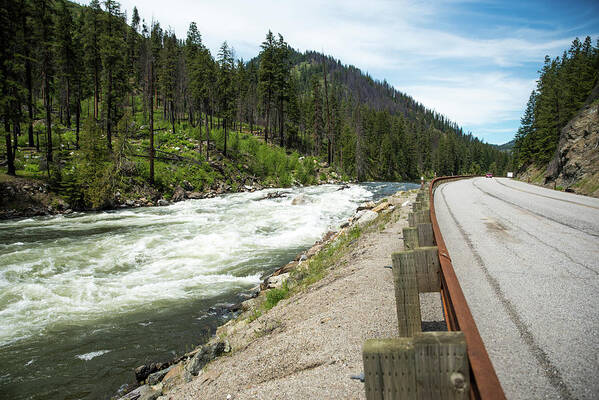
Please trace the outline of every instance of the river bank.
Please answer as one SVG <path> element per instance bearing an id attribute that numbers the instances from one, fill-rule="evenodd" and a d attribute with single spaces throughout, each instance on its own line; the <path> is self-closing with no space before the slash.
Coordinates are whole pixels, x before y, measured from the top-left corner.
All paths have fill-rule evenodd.
<path id="1" fill-rule="evenodd" d="M 399 190 L 414 188 L 413 184 L 391 183 L 352 184 L 340 191 L 342 185 L 325 185 L 229 194 L 209 199 L 182 201 L 167 207 L 143 207 L 104 212 L 80 213 L 50 217 L 6 220 L 0 223 L 0 363 L 6 372 L 0 375 L 0 391 L 13 399 L 47 400 L 65 397 L 85 399 L 109 398 L 125 382 L 135 381 L 134 368 L 155 361 L 167 362 L 207 341 L 219 326 L 233 315 L 224 305 L 244 301 L 252 288 L 261 283 L 264 277 L 292 260 L 330 230 L 336 230 L 353 214 L 361 202 L 379 199 Z M 277 192 L 286 192 L 286 196 L 277 198 Z"/>
<path id="2" fill-rule="evenodd" d="M 240 173 L 240 181 L 233 185 L 224 180 L 216 181 L 206 190 L 198 190 L 189 182 L 184 180 L 167 191 L 163 191 L 144 183 L 136 183 L 125 192 L 117 191 L 112 195 L 112 200 L 100 209 L 88 207 L 77 207 L 70 204 L 45 180 L 22 176 L 13 177 L 0 172 L 0 220 L 39 216 L 66 215 L 77 212 L 103 211 L 144 207 L 166 206 L 189 199 L 200 199 L 213 198 L 224 194 L 260 191 L 264 189 L 275 188 L 274 184 L 262 181 L 254 176 Z M 325 163 L 319 163 L 315 168 L 315 184 L 345 184 L 351 182 L 343 179 Z M 304 186 L 296 180 L 295 186 Z"/>
<path id="3" fill-rule="evenodd" d="M 412 192 L 400 192 L 378 202 L 361 205 L 361 210 L 345 223 L 340 231 L 327 233 L 322 240 L 264 280 L 256 297 L 244 301 L 239 307 L 240 315 L 218 328 L 215 335 L 208 342 L 167 365 L 145 365 L 136 370 L 143 385 L 121 399 L 264 398 L 364 398 L 362 383 L 350 379 L 350 375 L 361 373 L 361 345 L 366 338 L 397 335 L 392 278 L 389 270 L 382 267 L 390 264 L 391 252 L 401 250 L 400 229 L 405 226 L 410 203 L 416 195 Z M 429 325 L 439 324 L 442 319 L 438 298 L 424 296 L 423 316 Z"/>

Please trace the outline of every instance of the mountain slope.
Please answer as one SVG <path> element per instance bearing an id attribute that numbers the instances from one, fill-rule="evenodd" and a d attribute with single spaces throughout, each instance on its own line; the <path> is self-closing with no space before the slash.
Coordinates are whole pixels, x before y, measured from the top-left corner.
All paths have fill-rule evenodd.
<path id="1" fill-rule="evenodd" d="M 586 104 L 568 123 L 561 131 L 559 144 L 555 155 L 548 166 L 545 178 L 545 184 L 559 186 L 583 194 L 599 197 L 599 83 L 593 91 Z"/>

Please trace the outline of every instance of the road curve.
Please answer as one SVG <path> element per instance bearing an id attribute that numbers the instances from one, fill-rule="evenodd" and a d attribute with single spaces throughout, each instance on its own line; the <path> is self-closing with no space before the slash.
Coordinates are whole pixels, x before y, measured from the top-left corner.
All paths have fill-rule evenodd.
<path id="1" fill-rule="evenodd" d="M 599 233 L 599 199 L 554 191 L 503 178 L 474 178 L 440 185 L 435 192 L 435 209 L 438 222 L 459 280 L 481 335 L 508 399 L 599 399 Z"/>

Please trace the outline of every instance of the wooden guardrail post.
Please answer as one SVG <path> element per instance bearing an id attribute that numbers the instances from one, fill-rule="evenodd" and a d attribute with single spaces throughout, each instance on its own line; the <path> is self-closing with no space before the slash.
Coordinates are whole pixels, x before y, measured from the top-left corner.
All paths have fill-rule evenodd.
<path id="1" fill-rule="evenodd" d="M 392 255 L 394 285 L 395 289 L 396 305 L 399 335 L 403 337 L 411 337 L 416 333 L 421 332 L 421 316 L 418 285 L 416 270 L 416 256 L 413 250 L 394 253 Z"/>
<path id="2" fill-rule="evenodd" d="M 408 215 L 408 222 L 410 227 L 415 227 L 420 223 L 431 223 L 430 216 L 430 211 L 428 208 L 424 209 L 423 209 L 416 211 L 413 212 Z"/>
<path id="3" fill-rule="evenodd" d="M 423 247 L 428 246 L 434 246 L 435 244 L 433 231 L 431 223 L 418 223 L 417 226 L 417 230 L 418 242 L 419 246 Z M 405 239 L 405 234 L 404 237 Z"/>
<path id="4" fill-rule="evenodd" d="M 413 250 L 419 246 L 419 237 L 418 233 L 417 228 L 411 227 L 404 227 L 402 230 L 404 245 L 404 250 Z"/>
<path id="5" fill-rule="evenodd" d="M 417 200 L 413 203 L 412 210 L 414 212 L 416 212 L 420 210 L 422 206 L 422 202 L 421 200 Z"/>
<path id="6" fill-rule="evenodd" d="M 420 293 L 439 292 L 441 287 L 440 274 L 440 264 L 438 256 L 438 249 L 435 245 L 430 247 L 419 247 L 414 250 L 414 254 L 416 271 L 416 277 L 418 285 L 418 292 Z"/>
<path id="7" fill-rule="evenodd" d="M 389 400 L 414 398 L 416 385 L 414 348 L 412 338 L 398 338 L 396 339 L 372 339 L 365 342 L 362 350 L 364 370 L 364 380 L 367 400 Z"/>
<path id="8" fill-rule="evenodd" d="M 365 342 L 363 346 L 363 359 L 366 396 L 367 400 L 434 399 L 467 399 L 469 395 L 469 367 L 464 336 L 462 332 L 429 332 L 416 334 L 413 338 L 384 339 L 380 340 L 372 339 Z"/>

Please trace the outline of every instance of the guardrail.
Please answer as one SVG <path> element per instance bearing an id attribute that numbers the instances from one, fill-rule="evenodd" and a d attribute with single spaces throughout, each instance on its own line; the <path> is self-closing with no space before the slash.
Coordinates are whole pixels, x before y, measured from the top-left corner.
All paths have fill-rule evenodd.
<path id="1" fill-rule="evenodd" d="M 393 269 L 399 338 L 366 340 L 363 347 L 364 379 L 367 400 L 416 399 L 506 399 L 485 348 L 458 281 L 437 222 L 434 206 L 434 191 L 439 184 L 459 179 L 470 178 L 470 176 L 453 176 L 433 179 L 428 189 L 422 187 L 413 205 L 413 211 L 408 217 L 409 226 L 402 231 L 405 251 L 392 253 Z M 419 293 L 440 292 L 448 331 L 438 332 L 421 332 L 422 326 Z"/>

